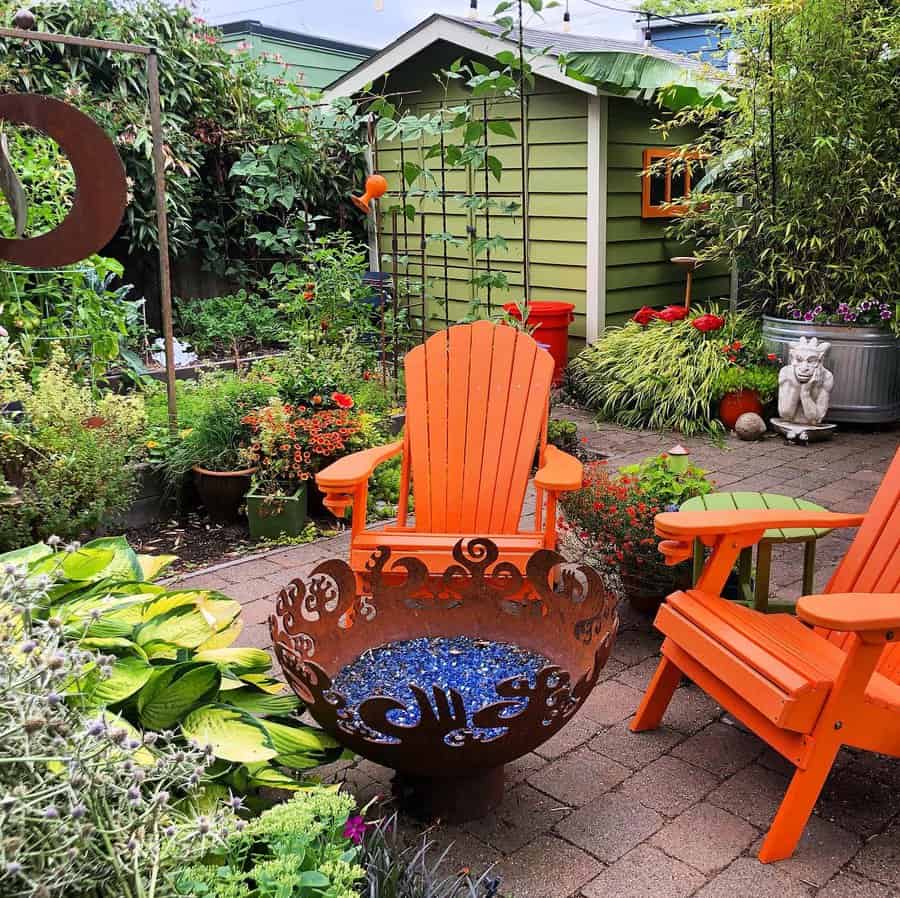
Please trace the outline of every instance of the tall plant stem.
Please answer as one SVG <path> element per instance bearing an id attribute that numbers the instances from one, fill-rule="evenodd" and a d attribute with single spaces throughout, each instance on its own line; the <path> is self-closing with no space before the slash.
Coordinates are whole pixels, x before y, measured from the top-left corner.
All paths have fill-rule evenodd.
<path id="1" fill-rule="evenodd" d="M 525 68 L 524 47 L 523 0 L 518 0 L 518 41 L 519 76 L 520 136 L 520 153 L 522 188 L 523 287 L 524 297 L 523 323 L 528 320 L 528 306 L 530 302 L 529 241 L 529 198 L 527 165 L 528 161 L 527 136 L 528 131 Z"/>

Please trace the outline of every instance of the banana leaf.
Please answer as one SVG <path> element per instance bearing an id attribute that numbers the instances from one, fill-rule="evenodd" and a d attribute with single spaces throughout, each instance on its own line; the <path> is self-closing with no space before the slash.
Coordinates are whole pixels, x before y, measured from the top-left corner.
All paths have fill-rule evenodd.
<path id="1" fill-rule="evenodd" d="M 648 101 L 658 99 L 664 107 L 674 112 L 688 107 L 711 105 L 718 108 L 730 107 L 736 101 L 725 89 L 724 81 L 713 76 L 707 77 L 691 69 L 660 57 L 628 52 L 575 52 L 566 55 L 561 61 L 568 76 L 597 86 L 610 93 L 637 96 Z"/>

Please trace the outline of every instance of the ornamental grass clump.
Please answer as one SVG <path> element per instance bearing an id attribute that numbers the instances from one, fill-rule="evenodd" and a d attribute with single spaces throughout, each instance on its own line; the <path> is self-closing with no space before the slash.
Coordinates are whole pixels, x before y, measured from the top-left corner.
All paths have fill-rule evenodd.
<path id="1" fill-rule="evenodd" d="M 606 331 L 603 337 L 580 353 L 569 365 L 567 382 L 570 392 L 602 418 L 624 426 L 678 431 L 686 435 L 723 432 L 722 424 L 714 417 L 713 403 L 717 397 L 717 382 L 731 362 L 722 347 L 737 341 L 748 346 L 760 343 L 758 324 L 744 315 L 726 315 L 717 327 L 704 330 L 693 323 L 708 321 L 707 313 L 699 309 L 688 318 L 672 322 L 651 318 L 644 324 L 634 321 Z"/>
<path id="2" fill-rule="evenodd" d="M 605 460 L 586 465 L 582 489 L 566 494 L 561 500 L 562 516 L 559 522 L 560 531 L 568 549 L 579 554 L 618 585 L 620 594 L 640 609 L 649 610 L 676 588 L 683 585 L 689 572 L 686 565 L 667 567 L 658 549 L 658 541 L 654 529 L 654 517 L 661 512 L 676 511 L 685 500 L 711 492 L 713 485 L 701 469 L 689 464 L 684 471 L 678 472 L 668 456 L 662 455 L 612 473 Z"/>
<path id="3" fill-rule="evenodd" d="M 211 754 L 192 745 L 172 746 L 169 734 L 139 733 L 115 713 L 77 706 L 82 683 L 110 676 L 112 659 L 67 642 L 60 620 L 35 621 L 33 611 L 46 603 L 47 582 L 8 565 L 0 588 L 0 893 L 6 898 L 167 898 L 175 894 L 171 875 L 218 845 L 231 819 L 225 810 L 192 819 L 185 811 L 205 776 Z"/>

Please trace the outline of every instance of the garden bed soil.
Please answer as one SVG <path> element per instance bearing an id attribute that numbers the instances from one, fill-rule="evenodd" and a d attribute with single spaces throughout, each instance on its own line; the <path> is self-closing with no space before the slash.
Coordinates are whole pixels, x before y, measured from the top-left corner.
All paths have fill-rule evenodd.
<path id="1" fill-rule="evenodd" d="M 259 546 L 252 541 L 245 523 L 219 524 L 211 522 L 207 516 L 196 513 L 189 513 L 183 517 L 175 518 L 141 527 L 128 529 L 124 534 L 132 547 L 137 553 L 154 555 L 167 554 L 177 555 L 178 560 L 167 570 L 167 574 L 178 574 L 237 558 L 258 550 Z"/>

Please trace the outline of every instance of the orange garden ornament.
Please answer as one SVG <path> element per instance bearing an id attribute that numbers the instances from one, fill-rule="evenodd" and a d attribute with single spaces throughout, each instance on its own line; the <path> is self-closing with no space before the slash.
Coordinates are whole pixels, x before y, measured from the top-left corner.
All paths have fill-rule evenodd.
<path id="1" fill-rule="evenodd" d="M 365 184 L 365 193 L 361 196 L 352 196 L 351 198 L 354 205 L 365 214 L 370 213 L 370 200 L 382 197 L 386 192 L 388 188 L 387 180 L 381 174 L 373 174 L 367 177 Z"/>

